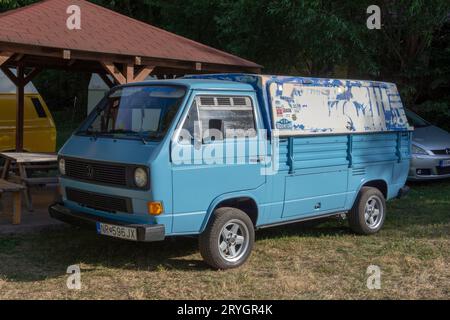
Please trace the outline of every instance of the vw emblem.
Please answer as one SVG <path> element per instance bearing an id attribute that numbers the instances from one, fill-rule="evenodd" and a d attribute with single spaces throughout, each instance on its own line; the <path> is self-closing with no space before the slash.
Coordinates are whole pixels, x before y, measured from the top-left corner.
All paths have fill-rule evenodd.
<path id="1" fill-rule="evenodd" d="M 89 164 L 86 168 L 86 173 L 88 178 L 92 179 L 94 176 L 94 170 L 92 166 L 90 165 Z"/>
<path id="2" fill-rule="evenodd" d="M 446 150 L 446 154 L 449 155 L 450 155 L 450 148 L 447 148 Z"/>

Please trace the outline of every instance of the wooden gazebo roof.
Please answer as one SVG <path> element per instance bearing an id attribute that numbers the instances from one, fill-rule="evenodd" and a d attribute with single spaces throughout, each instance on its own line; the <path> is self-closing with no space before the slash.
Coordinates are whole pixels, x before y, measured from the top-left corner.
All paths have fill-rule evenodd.
<path id="1" fill-rule="evenodd" d="M 106 83 L 110 86 L 114 85 L 106 75 L 110 74 L 118 85 L 142 80 L 151 74 L 181 75 L 189 73 L 234 72 L 260 73 L 262 67 L 255 63 L 207 46 L 133 19 L 84 0 L 45 0 L 35 4 L 0 14 L 0 68 L 18 87 L 17 150 L 22 149 L 23 139 L 23 98 L 20 94 L 24 87 L 42 68 L 57 68 L 76 71 L 84 71 L 100 74 Z M 81 29 L 70 30 L 66 24 L 72 13 L 68 8 L 75 5 L 80 8 Z M 17 68 L 17 77 L 11 72 L 10 68 Z"/>

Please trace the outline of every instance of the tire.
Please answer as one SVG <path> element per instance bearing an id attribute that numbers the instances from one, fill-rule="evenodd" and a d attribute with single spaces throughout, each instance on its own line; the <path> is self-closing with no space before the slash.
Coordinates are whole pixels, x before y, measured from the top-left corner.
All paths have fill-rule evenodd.
<path id="1" fill-rule="evenodd" d="M 379 189 L 368 187 L 363 187 L 360 192 L 352 209 L 348 214 L 348 219 L 350 227 L 355 233 L 363 235 L 369 235 L 377 233 L 383 227 L 386 215 L 386 201 L 384 196 Z"/>
<path id="2" fill-rule="evenodd" d="M 253 248 L 255 236 L 254 226 L 252 221 L 246 213 L 236 208 L 224 207 L 215 210 L 206 229 L 199 237 L 199 246 L 200 252 L 205 262 L 213 268 L 224 270 L 238 267 L 245 263 L 249 257 Z"/>

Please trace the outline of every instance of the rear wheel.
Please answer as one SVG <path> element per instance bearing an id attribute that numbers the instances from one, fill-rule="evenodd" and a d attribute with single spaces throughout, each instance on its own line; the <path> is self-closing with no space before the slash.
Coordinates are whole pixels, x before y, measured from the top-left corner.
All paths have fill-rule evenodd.
<path id="1" fill-rule="evenodd" d="M 207 264 L 216 269 L 228 269 L 238 267 L 245 263 L 251 253 L 254 243 L 254 228 L 253 223 L 246 213 L 238 209 L 234 208 L 224 207 L 216 210 L 207 228 L 199 237 L 199 246 L 201 255 Z"/>
<path id="2" fill-rule="evenodd" d="M 370 187 L 363 187 L 351 211 L 349 212 L 348 217 L 350 228 L 356 233 L 366 235 L 377 233 L 382 228 L 384 224 L 386 213 L 386 202 L 383 194 L 378 189 Z"/>

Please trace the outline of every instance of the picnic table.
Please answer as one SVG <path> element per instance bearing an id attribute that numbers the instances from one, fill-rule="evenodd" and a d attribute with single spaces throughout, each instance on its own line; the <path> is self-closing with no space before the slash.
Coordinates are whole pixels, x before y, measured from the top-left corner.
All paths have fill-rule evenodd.
<path id="1" fill-rule="evenodd" d="M 19 184 L 12 183 L 2 179 L 0 179 L 0 199 L 3 193 L 11 193 L 14 195 L 13 202 L 13 206 L 12 223 L 16 225 L 21 223 L 21 198 L 20 194 L 25 188 L 25 187 Z"/>
<path id="2" fill-rule="evenodd" d="M 24 190 L 25 200 L 29 211 L 33 211 L 32 199 L 30 189 L 33 186 L 40 185 L 57 184 L 59 179 L 55 176 L 45 177 L 33 177 L 27 174 L 36 171 L 48 171 L 58 169 L 57 160 L 57 154 L 35 153 L 28 153 L 6 152 L 4 153 L 0 153 L 0 157 L 5 158 L 5 163 L 1 174 L 0 179 L 5 180 L 10 180 L 24 186 Z M 11 175 L 11 169 L 18 171 L 18 175 Z"/>

